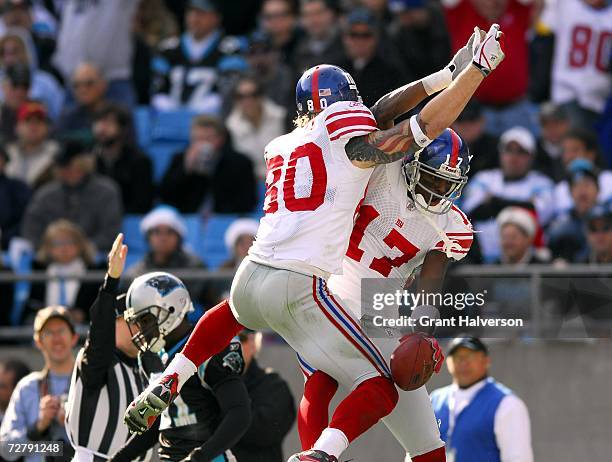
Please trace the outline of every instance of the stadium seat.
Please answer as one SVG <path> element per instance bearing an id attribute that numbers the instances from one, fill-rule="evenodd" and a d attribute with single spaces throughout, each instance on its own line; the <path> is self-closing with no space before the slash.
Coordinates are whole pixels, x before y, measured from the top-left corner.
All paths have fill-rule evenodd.
<path id="1" fill-rule="evenodd" d="M 138 146 L 145 150 L 150 145 L 151 141 L 151 109 L 147 106 L 139 106 L 134 110 L 133 115 L 135 135 L 136 135 Z"/>
<path id="2" fill-rule="evenodd" d="M 184 243 L 188 250 L 189 250 L 202 258 L 204 251 L 204 223 L 202 217 L 196 214 L 191 215 L 182 215 L 187 230 L 187 234 Z"/>
<path id="3" fill-rule="evenodd" d="M 194 112 L 185 110 L 178 110 L 174 111 L 161 111 L 155 112 L 152 118 L 151 133 L 152 142 L 161 141 L 178 141 L 186 143 L 189 141 L 190 135 L 191 119 L 196 115 Z"/>
<path id="4" fill-rule="evenodd" d="M 155 182 L 159 182 L 162 178 L 170 163 L 174 154 L 185 149 L 187 145 L 187 143 L 179 141 L 155 141 L 147 147 L 147 153 L 153 161 L 153 174 Z"/>
<path id="5" fill-rule="evenodd" d="M 229 253 L 225 247 L 224 240 L 225 232 L 230 225 L 239 216 L 235 215 L 213 215 L 205 221 L 203 232 L 204 240 L 203 238 L 202 257 L 210 269 L 214 270 L 219 268 L 220 265 L 229 258 Z"/>
<path id="6" fill-rule="evenodd" d="M 125 215 L 122 224 L 122 231 L 124 235 L 124 242 L 128 247 L 128 253 L 126 261 L 126 268 L 128 268 L 143 257 L 147 250 L 147 243 L 140 231 L 140 223 L 142 219 L 142 215 Z"/>

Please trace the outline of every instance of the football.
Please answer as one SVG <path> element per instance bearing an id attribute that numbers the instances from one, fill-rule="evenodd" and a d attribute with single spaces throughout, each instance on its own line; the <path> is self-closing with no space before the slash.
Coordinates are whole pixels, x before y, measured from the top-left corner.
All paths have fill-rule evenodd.
<path id="1" fill-rule="evenodd" d="M 405 391 L 410 391 L 418 389 L 426 383 L 433 374 L 435 365 L 434 356 L 435 351 L 431 343 L 423 333 L 413 333 L 404 337 L 391 356 L 390 363 L 392 375 L 394 381 L 398 387 Z"/>

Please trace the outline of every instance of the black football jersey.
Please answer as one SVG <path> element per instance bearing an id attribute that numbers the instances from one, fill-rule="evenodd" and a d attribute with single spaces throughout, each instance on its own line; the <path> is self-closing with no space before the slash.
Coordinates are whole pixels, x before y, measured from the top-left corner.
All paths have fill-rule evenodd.
<path id="1" fill-rule="evenodd" d="M 244 363 L 239 339 L 236 337 L 223 351 L 201 365 L 193 376 L 182 387 L 179 395 L 162 415 L 160 422 L 160 459 L 175 461 L 183 459 L 194 449 L 201 446 L 213 434 L 221 419 L 220 410 L 214 391 L 216 387 L 229 378 L 241 376 L 244 369 Z M 169 363 L 174 354 L 164 362 Z"/>

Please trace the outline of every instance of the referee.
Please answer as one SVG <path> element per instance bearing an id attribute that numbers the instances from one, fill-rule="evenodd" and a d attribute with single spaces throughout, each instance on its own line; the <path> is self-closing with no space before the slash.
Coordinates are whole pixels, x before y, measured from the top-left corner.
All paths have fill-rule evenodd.
<path id="1" fill-rule="evenodd" d="M 75 450 L 74 462 L 85 462 L 104 461 L 114 456 L 120 448 L 124 447 L 121 453 L 124 460 L 150 460 L 152 455 L 151 448 L 156 442 L 152 431 L 134 438 L 126 445 L 130 435 L 123 421 L 123 415 L 127 406 L 144 388 L 137 361 L 138 349 L 133 345 L 129 329 L 122 316 L 116 314 L 118 280 L 124 268 L 128 248 L 123 243 L 123 235 L 119 233 L 109 254 L 107 275 L 90 310 L 90 328 L 85 345 L 78 353 L 72 377 L 66 409 L 66 429 L 71 443 Z"/>

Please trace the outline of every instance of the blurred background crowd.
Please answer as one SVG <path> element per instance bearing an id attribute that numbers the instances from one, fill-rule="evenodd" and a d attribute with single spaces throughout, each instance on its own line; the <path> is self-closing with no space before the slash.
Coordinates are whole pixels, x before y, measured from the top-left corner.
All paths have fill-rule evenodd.
<path id="1" fill-rule="evenodd" d="M 69 306 L 76 322 L 84 322 L 98 286 L 77 279 L 88 271 L 98 269 L 118 232 L 123 231 L 130 249 L 127 285 L 135 276 L 154 269 L 235 269 L 247 252 L 257 228 L 265 193 L 264 145 L 291 129 L 295 115 L 294 88 L 301 71 L 320 62 L 338 65 L 351 72 L 368 107 L 388 91 L 441 69 L 467 40 L 475 24 L 486 30 L 496 21 L 506 34 L 507 60 L 485 81 L 453 127 L 468 143 L 473 157 L 467 186 L 459 203 L 479 232 L 466 263 L 516 265 L 539 263 L 612 263 L 612 100 L 611 96 L 612 6 L 608 0 L 106 0 L 0 0 L 0 225 L 2 249 L 1 274 L 44 271 L 52 280 L 28 283 L 0 282 L 0 325 L 27 325 L 41 307 L 58 304 Z M 194 300 L 208 308 L 224 291 L 207 282 L 190 286 Z"/>

